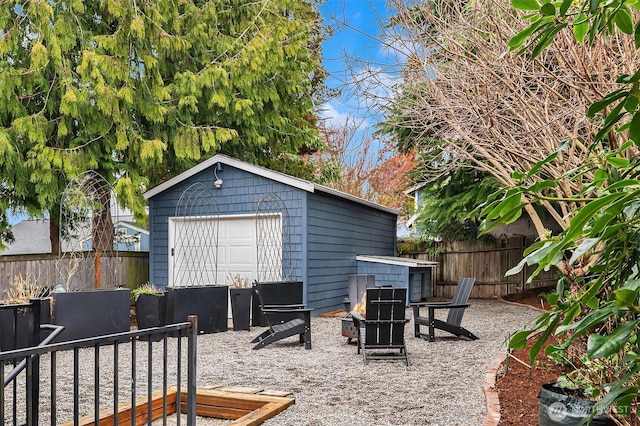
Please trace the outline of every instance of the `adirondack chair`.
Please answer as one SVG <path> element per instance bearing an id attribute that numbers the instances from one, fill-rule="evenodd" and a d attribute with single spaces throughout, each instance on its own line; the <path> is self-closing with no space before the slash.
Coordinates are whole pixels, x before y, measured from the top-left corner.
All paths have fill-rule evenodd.
<path id="1" fill-rule="evenodd" d="M 449 302 L 434 302 L 412 303 L 414 317 L 415 337 L 421 337 L 425 335 L 420 333 L 420 326 L 429 326 L 428 339 L 432 343 L 435 339 L 435 329 L 440 329 L 446 331 L 459 337 L 463 336 L 475 341 L 479 338 L 461 326 L 462 319 L 465 309 L 469 306 L 468 301 L 472 288 L 475 282 L 475 278 L 461 278 L 458 283 L 453 299 Z M 449 309 L 446 321 L 439 320 L 435 318 L 435 309 Z M 420 308 L 428 308 L 428 316 L 420 316 Z"/>
<path id="2" fill-rule="evenodd" d="M 366 319 L 358 312 L 352 312 L 353 320 L 358 332 L 358 353 L 362 352 L 365 366 L 370 359 L 404 359 L 407 366 L 410 366 L 404 336 L 404 327 L 411 317 L 405 312 L 407 290 L 403 288 L 378 287 L 366 289 Z M 399 352 L 392 351 L 397 349 Z"/>
<path id="3" fill-rule="evenodd" d="M 255 350 L 262 348 L 272 343 L 292 336 L 299 335 L 299 341 L 305 345 L 305 349 L 311 349 L 311 337 L 310 314 L 313 309 L 307 308 L 302 302 L 302 282 L 294 282 L 290 283 L 277 283 L 283 286 L 291 286 L 291 294 L 300 294 L 300 303 L 290 304 L 275 304 L 276 298 L 264 293 L 269 291 L 273 283 L 258 284 L 255 288 L 255 293 L 258 297 L 261 312 L 266 319 L 268 329 L 252 340 L 256 345 L 252 348 Z M 272 304 L 264 304 L 266 300 L 272 301 Z"/>

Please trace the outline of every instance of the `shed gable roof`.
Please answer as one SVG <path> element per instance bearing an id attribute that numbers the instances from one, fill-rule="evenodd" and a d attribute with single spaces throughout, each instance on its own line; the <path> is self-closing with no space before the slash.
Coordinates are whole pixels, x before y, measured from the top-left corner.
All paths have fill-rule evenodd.
<path id="1" fill-rule="evenodd" d="M 397 215 L 402 214 L 398 211 L 363 199 L 349 194 L 282 173 L 249 163 L 221 154 L 218 154 L 208 159 L 165 182 L 147 191 L 143 195 L 147 200 L 167 190 L 189 178 L 220 163 L 287 185 L 312 193 L 319 192 L 329 194 L 383 211 L 389 213 Z"/>

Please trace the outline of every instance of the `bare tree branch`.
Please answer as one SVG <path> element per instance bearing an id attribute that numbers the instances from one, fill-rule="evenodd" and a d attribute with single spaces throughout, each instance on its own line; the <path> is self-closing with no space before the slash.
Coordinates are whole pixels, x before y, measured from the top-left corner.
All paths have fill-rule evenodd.
<path id="1" fill-rule="evenodd" d="M 487 172 L 507 187 L 515 185 L 514 172 L 524 173 L 536 163 L 557 150 L 559 141 L 567 141 L 567 148 L 560 152 L 556 161 L 545 164 L 542 171 L 549 179 L 557 178 L 600 153 L 590 151 L 597 124 L 584 116 L 588 106 L 616 88 L 613 84 L 619 74 L 634 74 L 640 61 L 633 39 L 622 34 L 614 34 L 605 39 L 598 39 L 588 46 L 576 44 L 570 28 L 556 35 L 555 42 L 534 60 L 508 51 L 508 41 L 526 26 L 506 0 L 491 0 L 476 2 L 435 1 L 418 3 L 390 0 L 391 6 L 399 12 L 386 28 L 388 38 L 402 36 L 404 49 L 410 49 L 405 66 L 403 91 L 390 108 L 396 118 L 394 124 L 412 131 L 416 146 L 434 155 L 421 165 L 427 173 L 440 174 L 463 163 Z M 575 207 L 563 202 L 542 204 L 559 226 L 565 229 Z M 582 181 L 563 182 L 557 187 L 556 198 L 568 199 L 582 188 Z M 529 212 L 541 237 L 547 233 L 537 213 L 532 207 Z M 435 139 L 444 145 L 434 149 L 430 141 Z M 589 181 L 593 177 L 587 173 L 583 181 Z M 625 137 L 611 140 L 624 141 Z"/>

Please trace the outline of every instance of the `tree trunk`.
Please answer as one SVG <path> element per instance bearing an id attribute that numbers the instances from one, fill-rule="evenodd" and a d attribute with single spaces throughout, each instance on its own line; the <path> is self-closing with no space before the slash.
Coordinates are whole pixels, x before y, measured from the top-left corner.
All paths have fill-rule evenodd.
<path id="1" fill-rule="evenodd" d="M 59 211 L 59 206 L 55 206 L 49 213 L 49 235 L 51 247 L 51 254 L 58 254 L 61 252 L 60 237 L 60 227 L 59 222 L 60 218 Z M 58 213 L 54 214 L 53 212 L 55 209 Z"/>

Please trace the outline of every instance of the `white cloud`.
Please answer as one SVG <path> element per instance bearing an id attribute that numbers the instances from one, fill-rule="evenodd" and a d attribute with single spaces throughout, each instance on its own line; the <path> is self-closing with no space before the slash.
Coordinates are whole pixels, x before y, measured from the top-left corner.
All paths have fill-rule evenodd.
<path id="1" fill-rule="evenodd" d="M 326 103 L 321 105 L 319 109 L 319 114 L 321 118 L 326 121 L 327 126 L 343 127 L 347 121 L 349 117 L 350 113 L 346 112 L 343 113 L 338 111 L 331 103 Z"/>
<path id="2" fill-rule="evenodd" d="M 341 88 L 341 95 L 322 105 L 318 108 L 320 118 L 325 120 L 327 126 L 342 127 L 351 119 L 351 126 L 357 121 L 357 127 L 360 131 L 367 129 L 373 131 L 371 127 L 382 120 L 385 113 L 385 109 L 397 94 L 402 80 L 398 74 L 392 72 L 388 72 L 383 68 L 361 62 L 359 67 L 351 69 L 347 80 Z"/>

